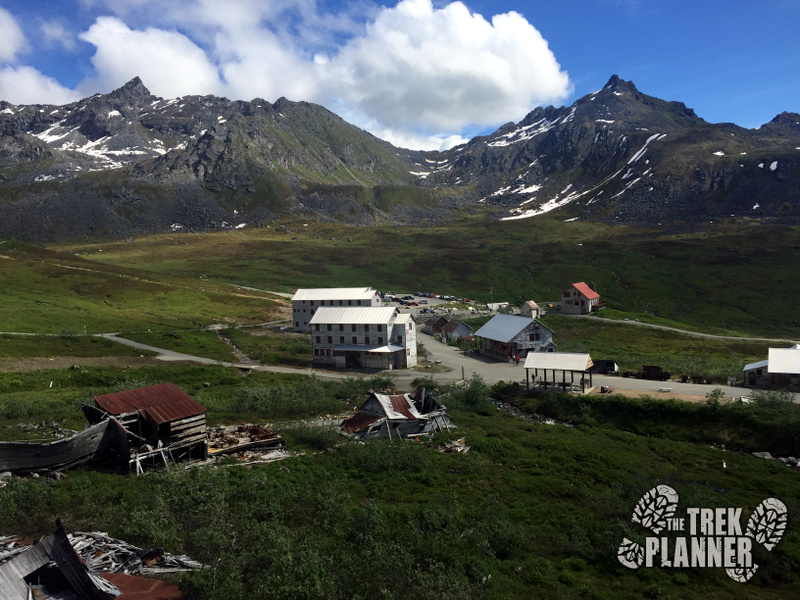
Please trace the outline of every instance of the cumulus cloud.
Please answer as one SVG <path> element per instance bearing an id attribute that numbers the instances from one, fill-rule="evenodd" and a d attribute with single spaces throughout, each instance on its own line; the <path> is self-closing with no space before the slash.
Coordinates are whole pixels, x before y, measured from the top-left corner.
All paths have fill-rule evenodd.
<path id="1" fill-rule="evenodd" d="M 34 68 L 27 66 L 14 67 L 8 66 L 0 70 L 0 98 L 14 104 L 38 104 L 42 103 L 60 105 L 70 103 L 80 99 L 80 94 L 63 86 L 56 79 L 44 75 Z"/>
<path id="2" fill-rule="evenodd" d="M 469 125 L 490 125 L 521 118 L 536 105 L 557 102 L 567 97 L 571 91 L 568 75 L 562 70 L 541 34 L 520 15 L 513 12 L 495 16 L 490 23 L 480 15 L 471 13 L 463 3 L 455 2 L 436 10 L 430 0 L 403 0 L 394 8 L 384 9 L 368 27 L 364 36 L 350 40 L 336 56 L 321 58 L 321 77 L 337 101 L 390 129 L 435 132 L 459 132 Z"/>
<path id="3" fill-rule="evenodd" d="M 154 94 L 164 97 L 176 97 L 188 94 L 217 94 L 224 91 L 216 67 L 209 59 L 204 51 L 186 36 L 178 32 L 152 28 L 141 30 L 132 30 L 122 21 L 114 17 L 101 17 L 79 38 L 94 45 L 97 49 L 91 60 L 97 72 L 97 77 L 80 85 L 82 89 L 97 88 L 109 91 L 124 84 L 135 76 L 139 75 Z"/>
<path id="4" fill-rule="evenodd" d="M 21 28 L 11 13 L 0 6 L 0 48 L 0 62 L 10 62 L 14 60 L 19 52 L 25 48 L 26 44 L 26 38 Z"/>

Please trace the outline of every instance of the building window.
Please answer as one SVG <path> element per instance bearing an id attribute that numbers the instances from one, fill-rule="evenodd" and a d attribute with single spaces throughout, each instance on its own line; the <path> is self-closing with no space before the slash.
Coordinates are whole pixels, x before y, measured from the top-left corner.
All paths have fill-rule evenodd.
<path id="1" fill-rule="evenodd" d="M 315 356 L 319 356 L 319 349 L 314 349 L 314 354 Z"/>
<path id="2" fill-rule="evenodd" d="M 339 324 L 339 330 L 340 332 L 344 331 L 344 324 Z"/>
<path id="3" fill-rule="evenodd" d="M 295 327 L 299 327 L 300 323 L 299 325 L 299 321 L 296 321 L 295 323 Z"/>
<path id="4" fill-rule="evenodd" d="M 348 300 L 348 306 L 352 306 L 352 300 Z"/>
<path id="5" fill-rule="evenodd" d="M 341 300 L 338 301 L 339 306 L 342 306 L 343 305 L 343 301 Z"/>
<path id="6" fill-rule="evenodd" d="M 312 301 L 314 300 L 310 301 L 310 306 L 314 306 L 314 301 Z"/>
<path id="7" fill-rule="evenodd" d="M 340 336 L 340 343 L 343 344 L 344 344 L 345 340 L 344 336 Z"/>
<path id="8" fill-rule="evenodd" d="M 364 326 L 364 331 L 367 332 L 369 331 L 369 326 L 370 325 L 366 324 Z"/>
<path id="9" fill-rule="evenodd" d="M 361 306 L 362 304 L 361 300 L 358 300 L 357 303 L 358 306 Z"/>
<path id="10" fill-rule="evenodd" d="M 397 342 L 398 344 L 402 344 L 403 342 L 403 337 L 402 335 L 398 335 L 397 338 Z"/>
<path id="11" fill-rule="evenodd" d="M 358 340 L 357 336 L 352 336 L 352 342 L 354 345 L 358 344 Z"/>
<path id="12" fill-rule="evenodd" d="M 529 336 L 529 341 L 531 341 L 535 342 L 540 340 L 540 334 L 536 333 L 531 333 Z"/>
<path id="13" fill-rule="evenodd" d="M 332 330 L 332 326 L 331 324 L 327 324 L 327 331 L 331 331 Z"/>
<path id="14" fill-rule="evenodd" d="M 321 343 L 321 336 L 316 336 L 316 342 L 317 344 Z"/>
<path id="15" fill-rule="evenodd" d="M 333 343 L 332 340 L 333 339 L 332 336 L 328 336 L 327 341 L 328 339 L 328 344 L 332 344 Z"/>
<path id="16" fill-rule="evenodd" d="M 377 339 L 377 343 L 379 344 L 383 344 L 383 337 L 381 336 L 380 335 Z"/>
<path id="17" fill-rule="evenodd" d="M 320 331 L 320 326 L 319 324 L 315 324 L 315 329 L 316 331 Z"/>
<path id="18" fill-rule="evenodd" d="M 412 329 L 412 324 L 410 321 L 408 324 L 408 330 L 411 331 Z"/>
<path id="19" fill-rule="evenodd" d="M 352 324 L 351 327 L 351 331 L 354 332 L 357 330 L 357 326 L 356 324 Z"/>
<path id="20" fill-rule="evenodd" d="M 369 336 L 366 336 L 365 339 L 364 343 L 368 345 L 369 343 L 370 345 L 370 340 Z"/>
<path id="21" fill-rule="evenodd" d="M 377 331 L 379 332 L 383 331 L 383 326 L 382 324 L 378 324 L 377 327 Z"/>

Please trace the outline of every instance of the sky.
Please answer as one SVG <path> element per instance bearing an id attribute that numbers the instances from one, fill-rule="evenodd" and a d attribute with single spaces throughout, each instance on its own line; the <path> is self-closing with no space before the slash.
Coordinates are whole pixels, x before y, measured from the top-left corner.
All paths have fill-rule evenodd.
<path id="1" fill-rule="evenodd" d="M 321 104 L 348 121 L 397 146 L 416 149 L 446 149 L 512 121 L 517 122 L 538 106 L 564 106 L 603 87 L 613 73 L 634 83 L 641 92 L 667 100 L 681 101 L 710 123 L 729 122 L 755 129 L 785 111 L 800 112 L 800 0 L 461 0 L 387 0 L 383 3 L 366 0 L 0 0 L 0 99 L 15 104 L 67 104 L 96 93 L 109 93 L 138 75 L 152 94 L 165 98 L 211 94 L 238 100 L 285 98 Z"/>

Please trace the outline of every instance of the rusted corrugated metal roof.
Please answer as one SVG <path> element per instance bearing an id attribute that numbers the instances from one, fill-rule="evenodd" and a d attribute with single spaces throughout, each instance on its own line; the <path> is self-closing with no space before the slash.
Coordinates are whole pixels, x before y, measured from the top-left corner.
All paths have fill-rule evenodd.
<path id="1" fill-rule="evenodd" d="M 404 395 L 391 395 L 389 398 L 392 405 L 395 410 L 407 418 L 411 419 L 415 419 L 419 417 L 411 412 L 411 404 L 409 398 Z"/>
<path id="2" fill-rule="evenodd" d="M 166 383 L 115 393 L 95 396 L 94 399 L 98 407 L 113 415 L 118 415 L 138 411 L 146 419 L 155 425 L 205 413 L 207 409 L 194 399 L 172 383 Z"/>
<path id="3" fill-rule="evenodd" d="M 357 433 L 366 429 L 373 423 L 384 417 L 371 414 L 359 412 L 353 416 L 343 421 L 341 427 L 349 434 Z"/>
<path id="4" fill-rule="evenodd" d="M 123 573 L 101 573 L 100 575 L 119 589 L 120 594 L 115 600 L 182 600 L 183 596 L 178 586 L 164 581 L 128 575 Z"/>

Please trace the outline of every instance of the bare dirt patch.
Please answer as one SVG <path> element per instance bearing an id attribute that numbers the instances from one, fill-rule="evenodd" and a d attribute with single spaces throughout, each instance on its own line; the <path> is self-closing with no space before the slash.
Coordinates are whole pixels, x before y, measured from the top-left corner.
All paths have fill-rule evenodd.
<path id="1" fill-rule="evenodd" d="M 697 403 L 705 403 L 706 397 L 702 395 L 681 394 L 652 391 L 619 389 L 615 388 L 612 393 L 629 397 L 649 397 L 657 399 L 674 399 Z M 599 388 L 595 388 L 589 394 L 600 394 Z"/>

